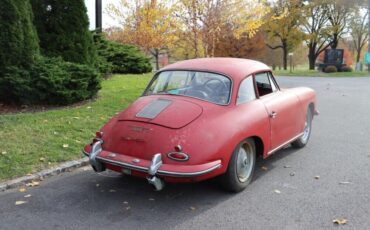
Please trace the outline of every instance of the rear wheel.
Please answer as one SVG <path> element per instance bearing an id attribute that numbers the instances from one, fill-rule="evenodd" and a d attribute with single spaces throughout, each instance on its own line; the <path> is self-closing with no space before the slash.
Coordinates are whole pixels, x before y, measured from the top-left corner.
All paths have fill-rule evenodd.
<path id="1" fill-rule="evenodd" d="M 239 144 L 235 149 L 231 157 L 227 171 L 221 178 L 222 186 L 227 190 L 233 192 L 238 192 L 244 190 L 247 186 L 252 180 L 253 175 L 255 166 L 256 159 L 256 155 L 255 144 L 253 139 L 247 139 Z"/>
<path id="2" fill-rule="evenodd" d="M 307 144 L 310 137 L 312 127 L 312 112 L 311 108 L 308 108 L 306 116 L 305 126 L 304 129 L 302 136 L 298 138 L 298 139 L 293 142 L 292 141 L 292 146 L 296 148 L 301 148 L 305 146 Z"/>

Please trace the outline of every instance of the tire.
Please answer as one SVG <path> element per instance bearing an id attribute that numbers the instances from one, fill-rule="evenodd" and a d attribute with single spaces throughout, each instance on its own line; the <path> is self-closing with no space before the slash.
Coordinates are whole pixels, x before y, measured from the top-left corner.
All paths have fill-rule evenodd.
<path id="1" fill-rule="evenodd" d="M 306 116 L 306 120 L 305 125 L 303 132 L 303 135 L 291 143 L 293 147 L 297 148 L 301 148 L 305 146 L 307 144 L 310 137 L 311 132 L 312 128 L 312 112 L 311 108 L 308 108 Z"/>
<path id="2" fill-rule="evenodd" d="M 255 167 L 256 157 L 256 153 L 255 144 L 253 139 L 247 139 L 236 146 L 230 159 L 227 171 L 224 175 L 221 176 L 221 182 L 223 187 L 227 190 L 231 192 L 239 192 L 245 189 L 252 180 L 253 175 Z"/>

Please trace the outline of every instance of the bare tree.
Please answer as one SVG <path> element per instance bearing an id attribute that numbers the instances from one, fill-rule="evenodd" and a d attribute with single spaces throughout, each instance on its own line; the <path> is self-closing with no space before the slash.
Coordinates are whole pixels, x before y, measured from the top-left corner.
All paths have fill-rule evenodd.
<path id="1" fill-rule="evenodd" d="M 350 33 L 353 40 L 353 44 L 356 52 L 356 63 L 360 62 L 361 56 L 362 51 L 368 40 L 369 36 L 369 32 L 368 27 L 369 29 L 368 18 L 368 11 L 362 11 L 359 9 L 357 9 L 356 13 L 351 17 L 349 25 L 350 29 Z M 361 17 L 358 16 L 362 14 L 363 16 Z"/>
<path id="2" fill-rule="evenodd" d="M 325 49 L 329 47 L 331 43 L 330 30 L 328 26 L 328 22 L 329 20 L 327 12 L 328 8 L 326 1 L 308 1 L 303 9 L 303 13 L 302 26 L 303 30 L 306 34 L 306 43 L 308 47 L 309 70 L 315 69 L 315 63 L 317 58 Z"/>

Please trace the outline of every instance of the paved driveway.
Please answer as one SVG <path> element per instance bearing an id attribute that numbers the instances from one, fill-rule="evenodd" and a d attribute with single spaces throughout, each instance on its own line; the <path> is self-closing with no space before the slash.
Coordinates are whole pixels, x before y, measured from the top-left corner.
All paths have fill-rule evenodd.
<path id="1" fill-rule="evenodd" d="M 154 192 L 144 181 L 120 176 L 113 173 L 95 174 L 88 169 L 62 175 L 43 181 L 39 187 L 31 188 L 25 193 L 21 193 L 17 190 L 0 193 L 0 229 L 155 229 L 370 229 L 370 78 L 327 78 L 279 77 L 278 81 L 282 87 L 307 86 L 314 88 L 318 94 L 320 116 L 315 118 L 310 143 L 304 148 L 299 150 L 288 148 L 282 150 L 266 160 L 259 160 L 255 179 L 246 190 L 238 194 L 228 194 L 219 189 L 217 185 L 211 181 L 197 184 L 177 185 L 169 185 L 161 192 Z M 344 226 L 335 226 L 331 221 L 336 218 L 345 218 L 349 222 Z M 29 200 L 26 204 L 15 206 L 16 200 Z M 261 166 L 268 167 L 267 171 L 262 171 Z M 32 194 L 28 199 L 23 197 L 27 194 Z M 279 194 L 273 190 L 280 190 Z"/>

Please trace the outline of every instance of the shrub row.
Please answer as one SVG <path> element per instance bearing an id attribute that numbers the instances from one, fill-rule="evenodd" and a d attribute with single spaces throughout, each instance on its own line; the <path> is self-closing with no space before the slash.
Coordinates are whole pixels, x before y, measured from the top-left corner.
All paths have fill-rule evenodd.
<path id="1" fill-rule="evenodd" d="M 43 58 L 39 57 L 35 62 L 28 70 L 17 67 L 8 67 L 0 78 L 0 101 L 23 104 L 46 104 L 65 105 L 88 99 L 96 95 L 101 86 L 100 85 L 101 80 L 99 75 L 94 68 L 84 65 L 64 61 L 60 58 Z"/>

